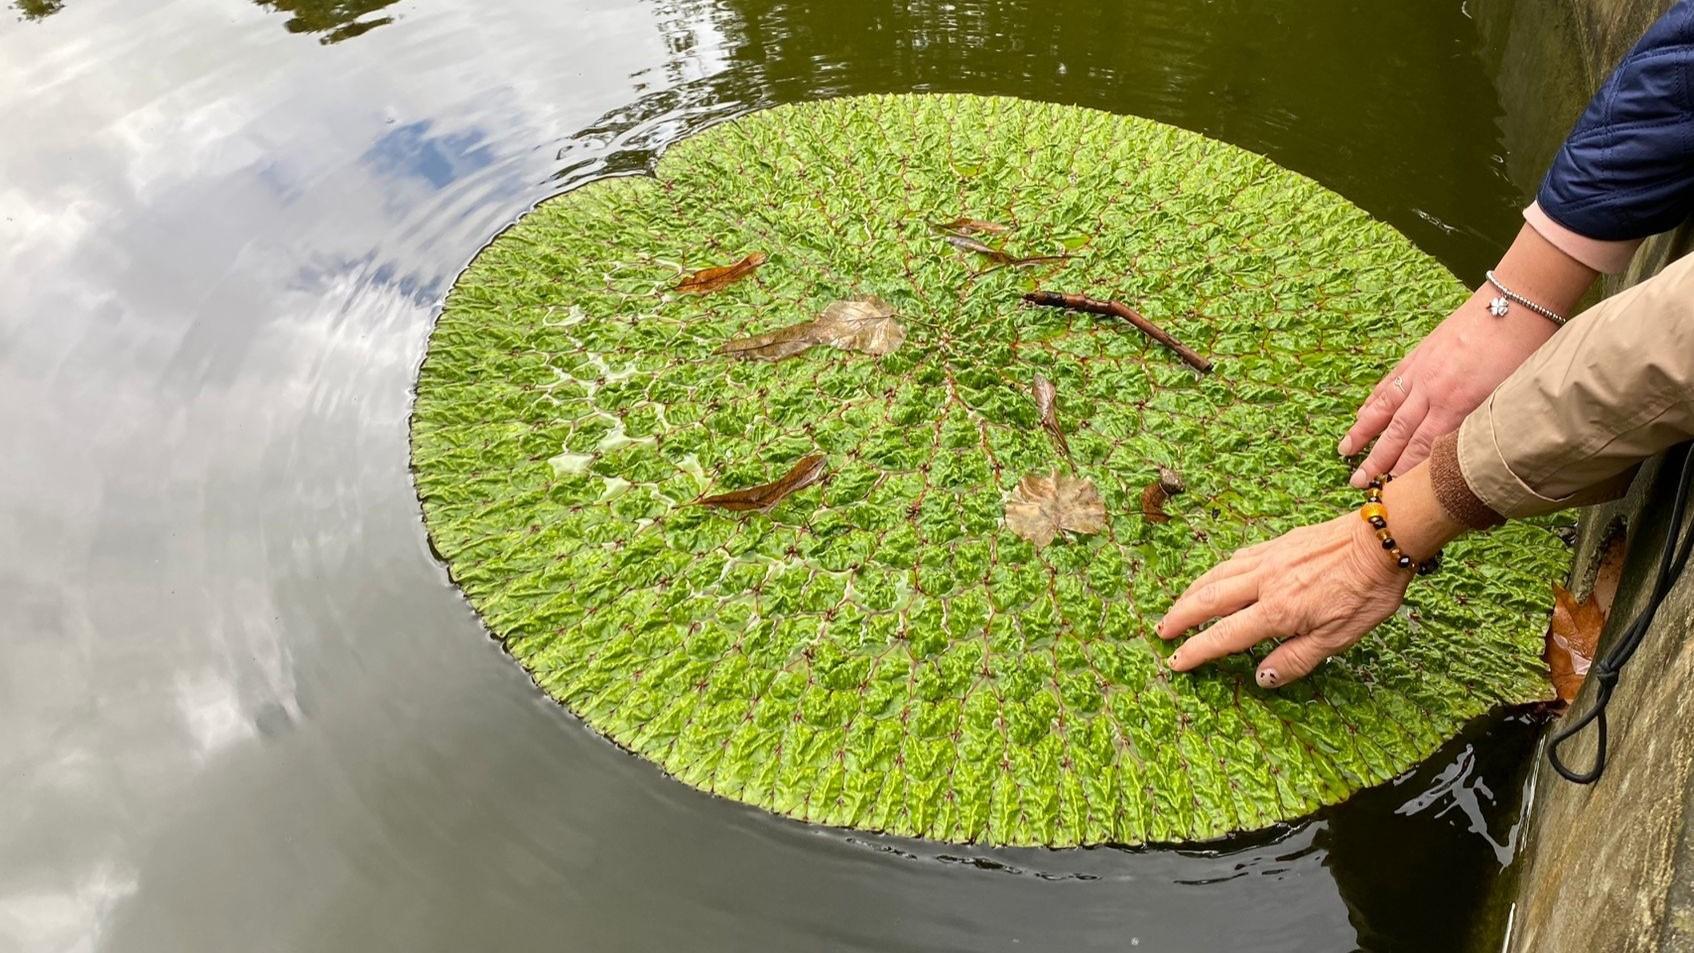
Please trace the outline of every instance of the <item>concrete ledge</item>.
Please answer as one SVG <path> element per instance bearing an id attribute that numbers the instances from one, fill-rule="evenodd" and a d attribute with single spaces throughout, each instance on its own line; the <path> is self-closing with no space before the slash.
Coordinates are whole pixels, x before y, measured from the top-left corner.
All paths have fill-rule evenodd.
<path id="1" fill-rule="evenodd" d="M 1611 748 L 1607 772 L 1598 784 L 1584 787 L 1562 780 L 1538 752 L 1518 860 L 1500 891 L 1509 927 L 1504 949 L 1521 953 L 1694 951 L 1694 639 L 1694 578 L 1684 577 L 1661 608 L 1647 639 L 1626 670 L 1609 709 Z M 1544 170 L 1595 89 L 1672 0 L 1473 0 L 1484 56 L 1493 68 L 1503 110 L 1500 125 L 1508 151 L 1508 172 L 1527 198 L 1535 193 Z M 1641 469 L 1627 498 L 1584 513 L 1571 585 L 1581 595 L 1590 588 L 1600 545 L 1615 525 L 1623 523 L 1631 543 L 1625 571 L 1601 649 L 1634 619 L 1646 601 L 1662 552 L 1674 475 L 1655 460 Z M 1606 282 L 1607 295 L 1643 280 L 1694 246 L 1694 230 L 1686 227 L 1645 242 L 1626 274 Z M 1596 743 L 1591 732 L 1565 747 L 1566 760 L 1577 767 L 1591 763 Z M 1589 684 L 1571 709 L 1578 714 L 1590 707 L 1595 685 Z M 1479 941 L 1497 950 L 1497 920 Z"/>
<path id="2" fill-rule="evenodd" d="M 1609 709 L 1611 747 L 1606 775 L 1591 787 L 1564 782 L 1541 757 L 1536 766 L 1507 949 L 1535 953 L 1694 950 L 1694 834 L 1689 821 L 1694 805 L 1694 641 L 1686 637 L 1694 621 L 1694 575 L 1684 576 L 1661 607 L 1646 641 L 1626 668 Z M 1616 637 L 1645 606 L 1661 554 L 1675 475 L 1657 461 L 1644 468 L 1627 499 L 1586 513 L 1577 572 L 1579 585 L 1592 570 L 1593 550 L 1602 533 L 1621 517 L 1629 529 L 1630 547 L 1622 584 L 1601 648 Z M 1566 761 L 1577 768 L 1591 763 L 1596 749 L 1592 729 L 1564 747 Z M 1591 707 L 1595 685 L 1588 683 L 1571 709 L 1573 715 Z"/>

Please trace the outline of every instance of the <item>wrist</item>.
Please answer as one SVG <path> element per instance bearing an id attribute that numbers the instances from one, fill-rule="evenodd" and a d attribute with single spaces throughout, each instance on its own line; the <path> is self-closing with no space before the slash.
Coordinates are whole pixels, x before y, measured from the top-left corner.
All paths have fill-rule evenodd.
<path id="1" fill-rule="evenodd" d="M 1526 224 L 1493 271 L 1500 282 L 1518 294 L 1563 317 L 1570 317 L 1599 274 L 1596 271 L 1571 256 Z M 1485 282 L 1477 293 L 1491 299 L 1498 292 Z M 1531 312 L 1521 316 L 1548 324 L 1552 322 Z M 1530 309 L 1512 308 L 1506 317 L 1511 318 L 1516 312 Z"/>
<path id="2" fill-rule="evenodd" d="M 1468 528 L 1455 520 L 1440 504 L 1435 492 L 1428 464 L 1424 463 L 1386 484 L 1381 495 L 1382 503 L 1389 515 L 1389 527 L 1399 549 L 1417 564 L 1433 558 L 1450 542 L 1464 533 Z"/>
<path id="3" fill-rule="evenodd" d="M 1416 573 L 1400 569 L 1396 564 L 1393 556 L 1383 548 L 1374 528 L 1355 512 L 1349 514 L 1351 551 L 1362 576 L 1383 588 L 1404 590 Z"/>

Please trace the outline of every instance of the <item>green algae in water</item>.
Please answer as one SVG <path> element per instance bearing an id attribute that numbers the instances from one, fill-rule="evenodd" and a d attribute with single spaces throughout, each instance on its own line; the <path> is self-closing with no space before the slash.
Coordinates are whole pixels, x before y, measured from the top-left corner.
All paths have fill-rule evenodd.
<path id="1" fill-rule="evenodd" d="M 1405 610 L 1307 681 L 1270 693 L 1255 686 L 1252 658 L 1236 657 L 1187 677 L 1168 674 L 1152 623 L 1187 581 L 1233 550 L 1355 504 L 1332 446 L 1376 376 L 1467 293 L 1440 265 L 1336 195 L 1255 155 L 1169 126 L 1084 109 L 990 97 L 871 96 L 777 108 L 718 126 L 671 148 L 652 176 L 604 180 L 545 203 L 492 243 L 458 280 L 428 346 L 413 419 L 413 462 L 429 533 L 474 607 L 541 688 L 610 738 L 693 786 L 809 821 L 951 841 L 1059 845 L 1190 841 L 1294 819 L 1408 769 L 1480 712 L 1549 695 L 1538 658 L 1547 586 L 1568 564 L 1562 544 L 1542 526 L 1516 525 L 1454 545 L 1446 572 L 1416 582 Z M 1076 470 L 1099 486 L 1111 518 L 1104 532 L 1035 549 L 1002 525 L 1003 502 L 1023 475 L 1066 468 L 1029 395 L 1035 374 L 1053 381 Z M 882 359 L 823 347 L 775 364 L 718 355 L 723 343 L 813 318 L 832 302 L 867 294 L 889 302 L 908 332 L 903 346 Z M 1018 303 L 1038 275 L 1052 288 L 1125 300 L 1218 363 L 1204 378 L 1124 325 Z M 1084 250 L 1068 263 L 991 271 L 942 244 L 928 224 L 965 216 L 1014 224 L 1004 240 L 1022 256 Z M 700 495 L 762 484 L 812 452 L 828 455 L 831 474 L 761 516 L 694 506 Z M 707 296 L 674 294 L 681 273 L 734 261 L 755 250 L 770 258 L 754 275 Z M 1159 526 L 1140 517 L 1140 492 L 1168 466 L 1188 482 Z"/>

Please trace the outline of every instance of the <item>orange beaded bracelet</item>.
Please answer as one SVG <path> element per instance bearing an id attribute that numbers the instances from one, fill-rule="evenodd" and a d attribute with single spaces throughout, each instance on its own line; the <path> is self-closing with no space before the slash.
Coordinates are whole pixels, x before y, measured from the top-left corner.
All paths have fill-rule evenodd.
<path id="1" fill-rule="evenodd" d="M 1384 485 L 1393 479 L 1392 474 L 1384 474 L 1369 483 L 1366 489 L 1366 502 L 1359 511 L 1362 518 L 1376 530 L 1376 538 L 1395 561 L 1396 566 L 1402 569 L 1414 569 L 1418 575 L 1429 575 L 1441 567 L 1442 554 L 1439 550 L 1430 558 L 1419 562 L 1414 560 L 1402 551 L 1388 529 L 1387 510 L 1381 499 Z"/>

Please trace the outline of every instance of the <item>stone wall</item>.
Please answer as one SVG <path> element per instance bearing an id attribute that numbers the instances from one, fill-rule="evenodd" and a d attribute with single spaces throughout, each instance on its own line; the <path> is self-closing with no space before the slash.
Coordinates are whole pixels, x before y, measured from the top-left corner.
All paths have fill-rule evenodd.
<path id="1" fill-rule="evenodd" d="M 1624 675 L 1610 707 L 1611 747 L 1607 772 L 1599 783 L 1585 787 L 1565 782 L 1538 758 L 1515 876 L 1503 887 L 1509 928 L 1505 949 L 1514 953 L 1694 951 L 1694 641 L 1686 637 L 1694 623 L 1693 575 L 1681 579 L 1658 614 L 1653 629 Z M 1527 198 L 1587 99 L 1670 0 L 1483 0 L 1474 12 L 1502 99 L 1501 129 L 1510 153 L 1509 170 Z M 1675 474 L 1655 461 L 1643 467 L 1626 499 L 1585 512 L 1571 587 L 1580 595 L 1590 587 L 1602 538 L 1621 525 L 1629 536 L 1628 562 L 1604 640 L 1614 639 L 1645 604 L 1663 547 Z M 1606 282 L 1607 295 L 1645 278 L 1689 248 L 1694 232 L 1687 227 L 1644 244 L 1627 274 Z M 1580 767 L 1593 759 L 1594 738 L 1591 731 L 1565 748 L 1566 761 Z M 1587 685 L 1571 710 L 1581 713 L 1592 703 L 1593 684 Z"/>

